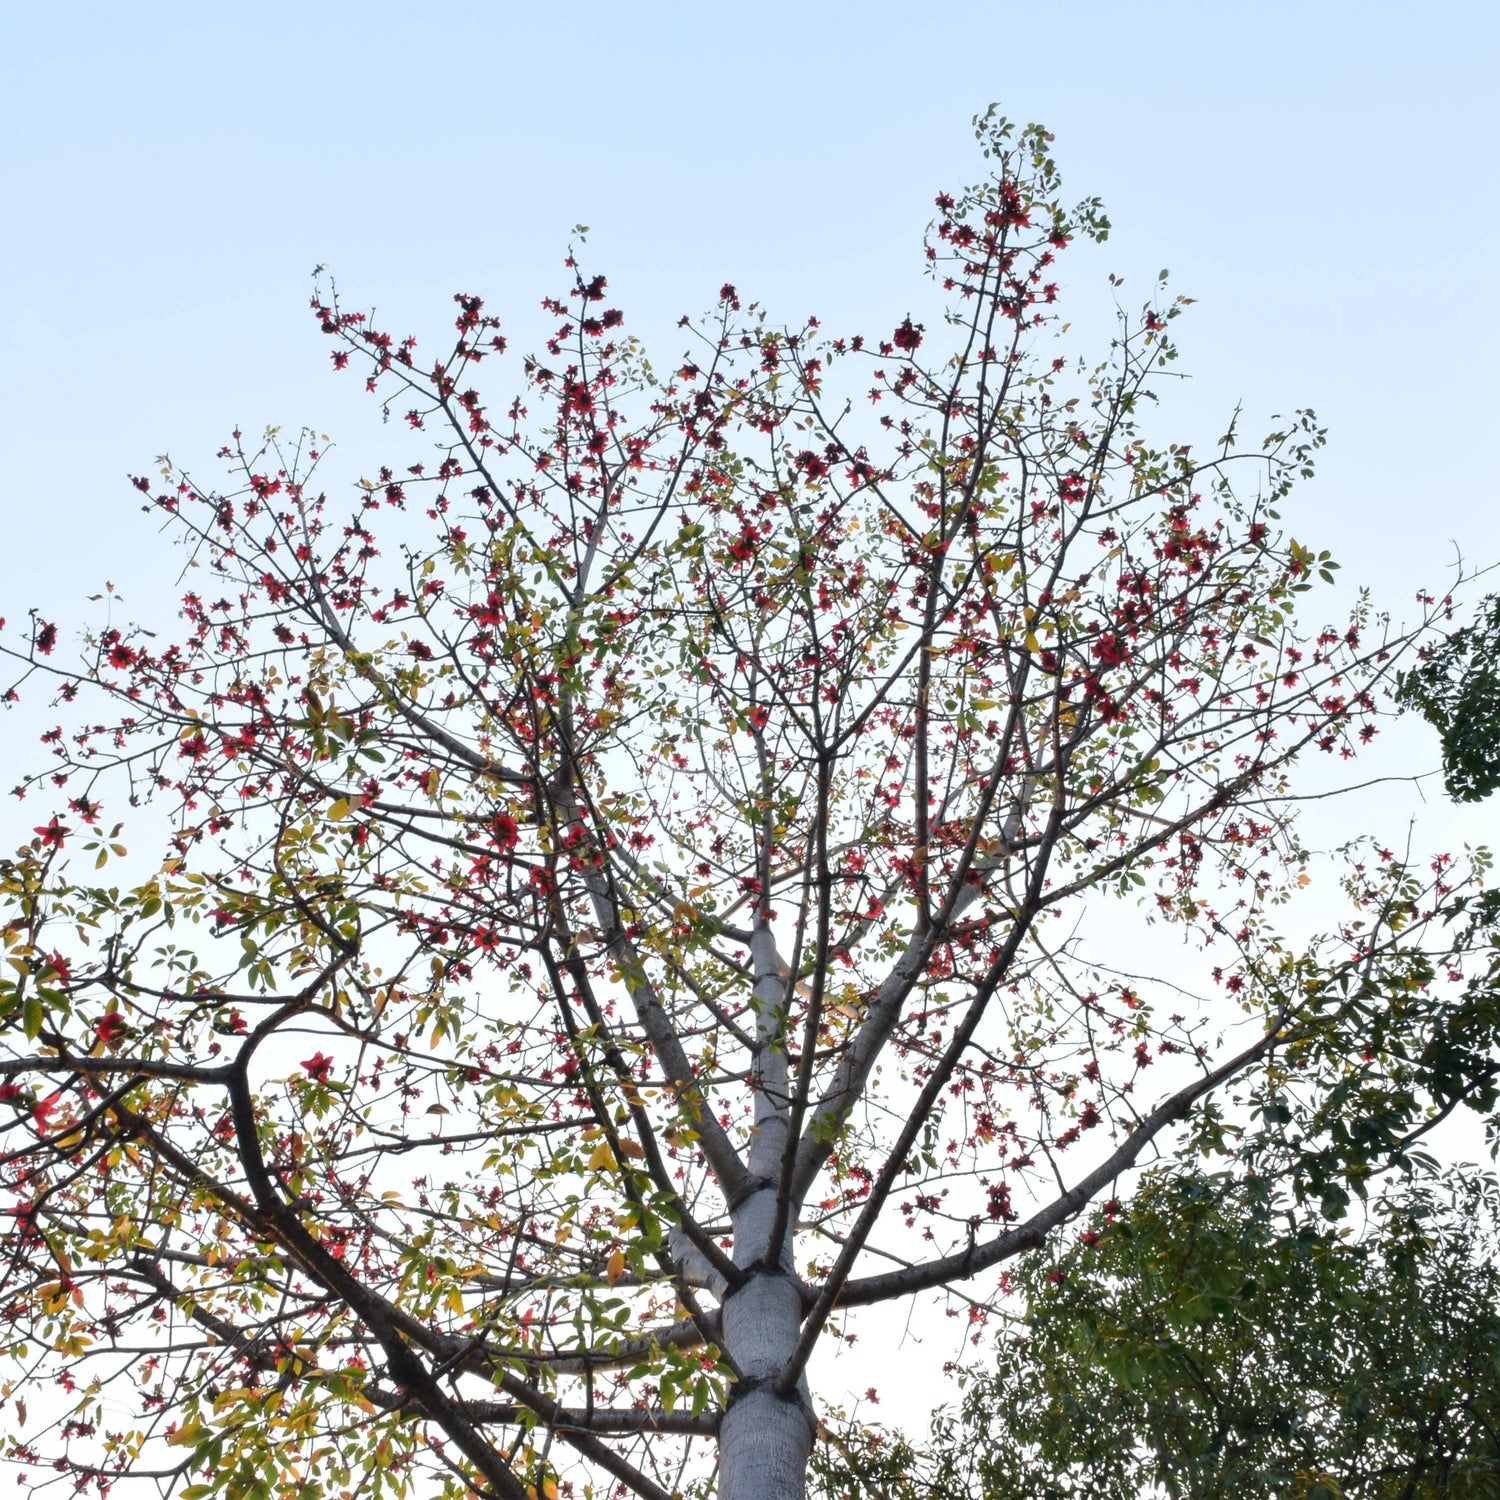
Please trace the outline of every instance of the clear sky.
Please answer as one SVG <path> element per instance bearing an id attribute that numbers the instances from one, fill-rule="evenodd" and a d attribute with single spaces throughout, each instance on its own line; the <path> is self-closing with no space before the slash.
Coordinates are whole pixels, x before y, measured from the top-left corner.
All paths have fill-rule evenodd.
<path id="1" fill-rule="evenodd" d="M 1496 498 L 1496 104 L 1500 18 L 1493 4 L 1370 0 L 906 3 L 575 0 L 571 4 L 195 3 L 10 0 L 0 11 L 6 233 L 0 241 L 0 457 L 0 614 L 40 597 L 53 608 L 115 582 L 153 578 L 151 531 L 123 480 L 159 453 L 206 460 L 231 425 L 308 424 L 333 433 L 354 470 L 380 451 L 371 410 L 328 373 L 327 352 L 304 308 L 312 266 L 328 263 L 347 297 L 421 333 L 446 328 L 455 289 L 482 291 L 523 336 L 576 222 L 591 225 L 590 251 L 634 325 L 676 353 L 675 315 L 704 308 L 726 278 L 791 320 L 814 311 L 841 326 L 883 328 L 915 299 L 918 239 L 935 190 L 979 175 L 967 120 L 991 101 L 1052 128 L 1068 191 L 1103 195 L 1117 228 L 1101 257 L 1062 268 L 1076 308 L 1098 308 L 1103 271 L 1117 269 L 1142 296 L 1160 265 L 1199 303 L 1180 333 L 1192 386 L 1174 395 L 1184 437 L 1210 438 L 1239 399 L 1252 416 L 1312 404 L 1332 427 L 1332 450 L 1294 525 L 1399 604 L 1440 571 L 1455 538 L 1477 559 L 1500 559 Z"/>
<path id="2" fill-rule="evenodd" d="M 675 317 L 704 308 L 725 279 L 790 321 L 815 312 L 842 328 L 888 329 L 921 294 L 919 238 L 935 192 L 981 175 L 967 120 L 994 100 L 1014 117 L 1048 124 L 1070 195 L 1101 194 L 1116 228 L 1104 251 L 1063 264 L 1065 296 L 1107 341 L 1103 273 L 1115 269 L 1142 298 L 1162 265 L 1197 303 L 1178 333 L 1191 383 L 1171 394 L 1182 440 L 1209 441 L 1241 400 L 1254 433 L 1271 412 L 1311 404 L 1332 429 L 1321 476 L 1287 514 L 1298 539 L 1330 548 L 1400 614 L 1419 584 L 1441 586 L 1456 541 L 1475 562 L 1500 562 L 1496 258 L 1500 7 L 1478 0 L 1396 5 L 1376 0 L 966 0 L 779 0 L 733 5 L 707 0 L 571 0 L 571 4 L 195 3 L 7 0 L 0 12 L 0 116 L 6 231 L 0 238 L 0 612 L 16 622 L 30 602 L 75 621 L 107 578 L 146 611 L 174 576 L 126 478 L 164 451 L 203 470 L 232 425 L 307 424 L 334 435 L 352 478 L 381 460 L 376 412 L 340 379 L 305 307 L 313 265 L 327 263 L 348 299 L 434 338 L 450 325 L 454 290 L 482 292 L 525 342 L 575 223 L 591 225 L 589 253 L 636 330 L 675 355 Z M 0 720 L 5 761 L 32 753 L 10 720 Z"/>

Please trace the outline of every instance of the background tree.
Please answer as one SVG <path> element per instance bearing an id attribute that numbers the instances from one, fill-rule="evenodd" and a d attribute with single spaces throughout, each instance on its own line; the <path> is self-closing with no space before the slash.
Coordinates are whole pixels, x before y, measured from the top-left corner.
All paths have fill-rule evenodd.
<path id="1" fill-rule="evenodd" d="M 1092 367 L 1055 342 L 1053 261 L 1074 237 L 1106 234 L 1098 202 L 1065 207 L 1044 131 L 980 121 L 990 180 L 938 205 L 926 260 L 948 312 L 902 317 L 882 340 L 778 327 L 728 285 L 673 367 L 651 365 L 596 276 L 573 263 L 522 395 L 495 407 L 472 382 L 506 342 L 477 297 L 459 295 L 456 340 L 433 361 L 324 289 L 313 302 L 337 369 L 359 370 L 413 450 L 370 470 L 347 506 L 319 488 L 327 455 L 312 434 L 227 444 L 221 487 L 170 466 L 135 481 L 197 567 L 176 641 L 107 623 L 64 665 L 57 624 L 37 618 L 10 656 L 87 715 L 43 735 L 54 760 L 17 790 L 56 796 L 4 874 L 5 1268 L 17 1400 L 63 1389 L 12 1447 L 30 1482 L 134 1479 L 204 1495 L 547 1494 L 576 1480 L 656 1498 L 700 1479 L 709 1444 L 725 1500 L 801 1495 L 817 1423 L 806 1372 L 817 1343 L 856 1308 L 969 1284 L 1079 1215 L 1212 1093 L 1319 1044 L 1333 1014 L 1379 1020 L 1391 992 L 1440 1006 L 1479 952 L 1475 867 L 1355 862 L 1331 936 L 1309 947 L 1279 940 L 1269 916 L 1312 877 L 1281 800 L 1304 751 L 1350 756 L 1375 733 L 1381 695 L 1413 641 L 1362 606 L 1345 626 L 1298 625 L 1297 604 L 1332 562 L 1280 532 L 1276 508 L 1322 439 L 1306 414 L 1243 453 L 1233 429 L 1207 451 L 1156 439 L 1143 423 L 1181 305 L 1159 289 Z M 1217 999 L 1135 973 L 1155 923 L 1206 954 Z M 133 866 L 116 839 L 123 819 L 165 855 Z"/>
<path id="2" fill-rule="evenodd" d="M 916 1446 L 892 1434 L 850 1427 L 819 1457 L 820 1489 L 829 1494 L 1133 1499 L 1148 1496 L 1333 1500 L 1337 1497 L 1480 1497 L 1500 1494 L 1500 1326 L 1497 1310 L 1495 1183 L 1478 1174 L 1420 1183 L 1377 1196 L 1358 1234 L 1279 1204 L 1265 1180 L 1189 1174 L 1152 1176 L 1128 1207 L 1093 1219 L 1087 1239 L 1057 1259 L 1029 1257 L 1017 1280 L 1028 1310 L 1019 1330 L 1000 1339 L 995 1368 L 970 1380 L 961 1410 L 940 1415 L 930 1439 Z"/>
<path id="3" fill-rule="evenodd" d="M 1400 676 L 1397 695 L 1403 705 L 1420 711 L 1441 735 L 1447 793 L 1457 801 L 1479 801 L 1500 787 L 1500 726 L 1495 721 L 1496 706 L 1500 701 L 1500 679 L 1495 665 L 1500 644 L 1500 595 L 1484 600 L 1473 623 L 1448 635 L 1422 652 L 1420 661 Z"/>

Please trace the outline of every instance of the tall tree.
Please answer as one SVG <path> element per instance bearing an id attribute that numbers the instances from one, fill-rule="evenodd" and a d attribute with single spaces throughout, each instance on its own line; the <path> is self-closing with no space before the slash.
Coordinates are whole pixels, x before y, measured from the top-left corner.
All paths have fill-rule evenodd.
<path id="1" fill-rule="evenodd" d="M 460 295 L 454 342 L 433 360 L 322 290 L 312 306 L 339 368 L 358 372 L 407 435 L 348 501 L 319 488 L 328 461 L 313 435 L 229 443 L 220 487 L 173 468 L 135 481 L 199 569 L 176 641 L 114 624 L 85 633 L 81 661 L 61 663 L 58 625 L 33 616 L 16 690 L 47 680 L 86 716 L 44 735 L 53 760 L 18 790 L 59 795 L 4 875 L 5 1306 L 32 1424 L 12 1449 L 34 1482 L 134 1478 L 203 1495 L 548 1494 L 577 1480 L 657 1499 L 701 1477 L 711 1447 L 724 1500 L 799 1497 L 817 1427 L 807 1363 L 832 1323 L 860 1308 L 971 1283 L 1081 1213 L 1204 1098 L 1278 1059 L 1353 1005 L 1377 1027 L 1384 993 L 1436 994 L 1462 977 L 1474 923 L 1454 920 L 1478 872 L 1369 862 L 1349 872 L 1346 911 L 1313 965 L 1276 939 L 1269 914 L 1309 878 L 1282 801 L 1299 755 L 1351 756 L 1376 730 L 1381 694 L 1412 641 L 1364 608 L 1338 629 L 1298 625 L 1296 606 L 1332 562 L 1282 533 L 1276 508 L 1323 438 L 1305 413 L 1252 449 L 1159 442 L 1143 423 L 1182 303 L 1159 288 L 1092 366 L 1056 343 L 1054 261 L 1073 239 L 1107 233 L 1097 201 L 1065 206 L 1044 131 L 979 121 L 989 180 L 938 203 L 925 258 L 948 312 L 904 316 L 879 340 L 778 326 L 728 285 L 671 368 L 650 364 L 596 276 L 573 263 L 521 396 L 490 405 L 473 382 L 506 340 L 477 297 Z M 1173 925 L 1223 989 L 1204 1005 L 1129 972 L 1144 923 Z"/>

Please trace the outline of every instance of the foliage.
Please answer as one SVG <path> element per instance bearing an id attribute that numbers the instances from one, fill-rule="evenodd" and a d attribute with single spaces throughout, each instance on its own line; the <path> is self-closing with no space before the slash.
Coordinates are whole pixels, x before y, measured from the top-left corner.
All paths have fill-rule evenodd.
<path id="1" fill-rule="evenodd" d="M 0 987 L 5 1283 L 17 1419 L 10 1457 L 34 1482 L 175 1485 L 187 1499 L 627 1490 L 657 1500 L 695 1478 L 715 1445 L 723 1500 L 799 1495 L 815 1425 L 807 1366 L 834 1313 L 975 1282 L 1102 1198 L 1200 1102 L 1228 1089 L 1273 1090 L 1321 1047 L 1400 1072 L 1382 1029 L 1389 995 L 1434 1018 L 1487 966 L 1483 863 L 1354 861 L 1328 938 L 1293 946 L 1271 920 L 1313 877 L 1284 802 L 1299 755 L 1351 757 L 1376 733 L 1391 682 L 1428 623 L 1402 633 L 1363 604 L 1337 628 L 1298 618 L 1332 560 L 1284 533 L 1277 509 L 1323 439 L 1306 413 L 1246 449 L 1233 429 L 1208 451 L 1154 439 L 1146 423 L 1183 303 L 1158 286 L 1095 364 L 1069 354 L 1051 266 L 1074 238 L 1107 232 L 1098 203 L 1064 204 L 1045 132 L 985 117 L 977 132 L 993 176 L 939 205 L 925 260 L 947 310 L 903 315 L 881 340 L 778 326 L 728 285 L 670 367 L 651 364 L 596 276 L 570 260 L 544 351 L 522 362 L 523 392 L 493 404 L 475 383 L 506 340 L 478 297 L 459 295 L 454 342 L 434 360 L 320 288 L 312 308 L 339 370 L 359 371 L 398 431 L 349 499 L 329 497 L 327 447 L 311 434 L 226 444 L 219 486 L 170 465 L 135 484 L 185 550 L 191 584 L 173 637 L 109 620 L 85 630 L 76 661 L 53 620 L 9 638 L 18 694 L 55 689 L 48 764 L 24 780 L 36 835 L 0 872 L 8 975 Z M 1133 960 L 1163 930 L 1210 972 L 1142 980 L 1121 961 L 1123 930 Z M 1433 1070 L 1471 1069 L 1480 1032 Z"/>
<path id="2" fill-rule="evenodd" d="M 1127 1209 L 1095 1216 L 1084 1242 L 1053 1262 L 1036 1256 L 1021 1271 L 1029 1313 L 1017 1334 L 1000 1340 L 996 1369 L 970 1382 L 961 1411 L 943 1414 L 923 1451 L 854 1433 L 868 1494 L 1133 1500 L 1146 1496 L 1290 1500 L 1478 1498 L 1500 1494 L 1500 1274 L 1495 1264 L 1500 1207 L 1493 1180 L 1475 1175 L 1433 1179 L 1375 1199 L 1361 1233 L 1335 1232 L 1315 1217 L 1286 1212 L 1264 1180 L 1195 1173 L 1152 1176 Z M 850 1493 L 841 1463 L 823 1460 L 827 1494 Z"/>
<path id="3" fill-rule="evenodd" d="M 1488 597 L 1473 624 L 1455 631 L 1423 652 L 1420 662 L 1401 674 L 1397 696 L 1404 705 L 1418 709 L 1439 732 L 1442 742 L 1446 790 L 1457 801 L 1478 801 L 1500 788 L 1500 725 L 1496 719 L 1496 707 L 1500 702 L 1500 678 L 1496 664 L 1500 657 L 1500 595 Z"/>

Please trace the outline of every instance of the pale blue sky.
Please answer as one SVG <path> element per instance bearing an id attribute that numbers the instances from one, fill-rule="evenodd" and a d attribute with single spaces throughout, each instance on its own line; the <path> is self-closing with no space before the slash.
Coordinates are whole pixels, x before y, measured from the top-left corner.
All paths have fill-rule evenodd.
<path id="1" fill-rule="evenodd" d="M 304 309 L 311 266 L 326 261 L 356 304 L 378 303 L 397 323 L 438 333 L 457 288 L 481 291 L 523 335 L 575 221 L 592 225 L 591 249 L 638 331 L 666 330 L 729 278 L 789 319 L 816 311 L 842 324 L 881 328 L 915 300 L 916 240 L 936 189 L 977 175 L 967 118 L 990 101 L 1053 128 L 1068 190 L 1103 194 L 1117 228 L 1102 258 L 1063 269 L 1079 310 L 1097 309 L 1103 270 L 1128 273 L 1127 294 L 1163 265 L 1199 303 L 1181 335 L 1194 384 L 1178 397 L 1185 436 L 1211 437 L 1235 400 L 1256 413 L 1313 404 L 1332 426 L 1332 450 L 1297 528 L 1342 553 L 1351 570 L 1407 598 L 1456 536 L 1478 557 L 1500 557 L 1495 495 L 1495 81 L 1500 25 L 1492 4 L 1248 3 L 698 3 L 455 4 L 426 14 L 412 4 L 7 4 L 0 19 L 7 232 L 1 245 L 4 553 L 0 557 L 0 613 L 40 594 L 52 607 L 147 569 L 150 540 L 122 478 L 159 452 L 204 459 L 232 424 L 308 423 L 333 432 L 353 467 L 379 447 L 370 411 L 328 375 L 326 351 Z"/>

